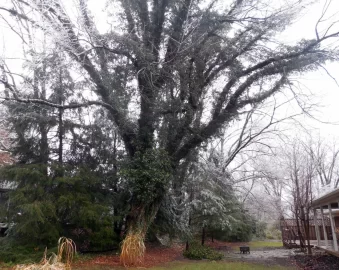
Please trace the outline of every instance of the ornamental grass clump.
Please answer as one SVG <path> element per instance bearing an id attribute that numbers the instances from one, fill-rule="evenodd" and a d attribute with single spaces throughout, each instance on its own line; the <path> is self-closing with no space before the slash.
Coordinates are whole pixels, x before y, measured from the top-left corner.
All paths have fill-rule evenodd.
<path id="1" fill-rule="evenodd" d="M 136 266 L 142 264 L 144 260 L 144 256 L 146 248 L 145 249 L 144 238 L 144 234 L 141 232 L 137 232 L 133 233 L 129 233 L 125 238 L 122 243 L 121 249 L 120 260 L 120 261 L 125 267 L 130 266 Z"/>
<path id="2" fill-rule="evenodd" d="M 70 268 L 71 264 L 72 261 L 76 252 L 76 246 L 73 240 L 65 237 L 61 237 L 58 241 L 58 251 L 57 260 L 61 262 L 63 261 L 68 268 Z"/>
<path id="3" fill-rule="evenodd" d="M 36 264 L 22 265 L 18 265 L 13 269 L 18 270 L 67 270 L 71 269 L 71 263 L 73 259 L 76 252 L 76 246 L 73 240 L 69 239 L 65 237 L 61 237 L 58 241 L 58 250 L 57 254 L 53 253 L 47 260 L 47 247 L 45 250 L 43 258 L 40 263 Z"/>

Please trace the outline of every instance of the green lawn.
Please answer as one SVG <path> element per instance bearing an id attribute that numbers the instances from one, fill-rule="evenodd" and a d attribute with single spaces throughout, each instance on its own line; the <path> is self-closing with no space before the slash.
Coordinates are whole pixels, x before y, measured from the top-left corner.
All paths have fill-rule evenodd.
<path id="1" fill-rule="evenodd" d="M 229 270 L 265 270 L 269 268 L 271 270 L 291 270 L 294 268 L 289 268 L 277 266 L 271 267 L 273 266 L 268 266 L 257 264 L 250 263 L 234 262 L 215 262 L 193 263 L 186 263 L 177 262 L 179 263 L 174 263 L 169 265 L 165 267 L 155 267 L 150 269 L 157 270 L 165 270 L 169 269 L 174 270 L 224 270 L 222 269 Z"/>
<path id="2" fill-rule="evenodd" d="M 278 266 L 270 266 L 258 264 L 249 263 L 235 262 L 197 262 L 199 263 L 194 262 L 190 263 L 191 262 L 174 262 L 172 263 L 165 265 L 167 266 L 148 268 L 151 270 L 268 270 L 266 269 L 275 270 L 295 270 L 295 268 L 290 268 Z M 90 267 L 82 267 L 81 269 L 88 270 L 121 270 L 124 268 L 116 268 L 114 269 L 107 266 L 92 266 Z M 136 270 L 141 268 L 128 268 L 131 270 Z M 73 270 L 81 270 L 74 267 Z"/>

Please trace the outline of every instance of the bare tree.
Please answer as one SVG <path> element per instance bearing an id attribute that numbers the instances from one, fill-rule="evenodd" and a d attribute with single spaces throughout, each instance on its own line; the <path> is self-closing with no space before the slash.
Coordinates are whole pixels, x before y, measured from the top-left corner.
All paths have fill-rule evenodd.
<path id="1" fill-rule="evenodd" d="M 331 186 L 331 188 L 337 188 L 339 184 L 339 150 L 334 140 L 331 145 L 327 142 L 319 137 L 318 140 L 310 145 L 308 151 L 314 162 L 316 166 L 316 171 L 321 184 L 321 186 Z"/>
<path id="2" fill-rule="evenodd" d="M 299 139 L 297 139 L 290 145 L 289 149 L 285 152 L 288 163 L 289 180 L 291 184 L 291 195 L 293 202 L 291 205 L 291 209 L 296 220 L 298 235 L 300 242 L 301 249 L 307 248 L 308 254 L 312 254 L 310 242 L 310 223 L 311 205 L 314 198 L 314 189 L 316 178 L 316 167 L 314 161 L 307 151 L 309 147 Z"/>

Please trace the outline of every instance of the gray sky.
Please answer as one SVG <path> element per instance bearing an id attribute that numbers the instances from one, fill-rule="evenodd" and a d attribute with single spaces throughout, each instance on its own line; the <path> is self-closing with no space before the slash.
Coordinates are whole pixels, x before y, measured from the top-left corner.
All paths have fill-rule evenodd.
<path id="1" fill-rule="evenodd" d="M 301 117 L 300 120 L 307 128 L 321 134 L 321 136 L 339 137 L 339 109 L 338 105 L 339 99 L 339 87 L 334 80 L 322 69 L 305 75 L 301 78 L 297 78 L 300 83 L 299 85 L 305 93 L 310 93 L 310 97 L 314 103 L 318 104 L 316 108 L 312 113 L 318 121 L 305 116 Z M 279 38 L 292 44 L 301 38 L 316 38 L 315 26 L 322 13 L 323 7 L 327 0 L 321 0 L 314 5 L 305 7 L 301 18 L 284 32 Z M 0 56 L 6 56 L 6 58 L 18 58 L 22 57 L 22 49 L 19 40 L 2 21 L 0 24 Z M 102 15 L 105 9 L 105 0 L 89 0 L 89 8 L 95 17 L 99 27 L 103 27 L 107 26 L 107 17 Z M 334 13 L 339 12 L 339 0 L 333 0 L 327 12 L 328 16 L 335 15 L 327 21 L 319 25 L 320 32 L 323 27 L 329 26 L 330 22 L 339 19 L 339 15 Z M 328 71 L 339 83 L 339 64 L 330 63 L 325 66 Z M 17 60 L 6 60 L 10 65 L 16 68 L 22 64 Z M 320 122 L 331 122 L 331 124 L 324 124 Z M 75 17 L 77 14 L 68 14 Z M 296 130 L 295 132 L 297 135 L 300 130 Z M 77 11 L 69 10 L 70 13 Z M 7 0 L 0 0 L 6 2 Z"/>
<path id="2" fill-rule="evenodd" d="M 306 117 L 304 119 L 305 123 L 319 132 L 322 136 L 339 137 L 339 87 L 334 80 L 329 76 L 325 70 L 319 69 L 320 70 L 308 74 L 299 79 L 306 91 L 308 90 L 314 94 L 315 98 L 319 101 L 318 112 L 313 112 L 317 119 L 324 122 L 330 122 L 333 124 L 324 124 Z M 286 30 L 281 38 L 292 42 L 300 39 L 301 38 L 316 38 L 315 26 L 320 16 L 321 16 L 323 7 L 326 1 L 322 0 L 311 6 L 305 8 L 305 13 L 300 20 Z M 319 28 L 328 26 L 331 21 L 338 20 L 339 16 L 336 12 L 339 12 L 339 1 L 333 0 L 328 10 L 328 17 L 335 15 L 328 21 L 323 23 Z M 327 71 L 339 82 L 339 63 L 328 63 L 326 66 Z"/>

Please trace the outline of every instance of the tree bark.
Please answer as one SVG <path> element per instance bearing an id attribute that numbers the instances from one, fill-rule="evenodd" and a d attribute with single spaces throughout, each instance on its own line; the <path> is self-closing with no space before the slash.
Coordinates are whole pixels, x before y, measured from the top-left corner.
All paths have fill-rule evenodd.
<path id="1" fill-rule="evenodd" d="M 59 108 L 58 115 L 58 123 L 59 127 L 58 132 L 59 143 L 58 152 L 58 157 L 59 165 L 62 165 L 63 163 L 63 139 L 64 133 L 63 114 L 63 109 L 61 108 Z M 64 95 L 63 83 L 62 78 L 63 80 L 62 73 L 62 69 L 60 69 L 59 72 L 59 82 L 58 101 L 59 105 L 62 105 L 63 103 L 63 93 Z"/>
<path id="2" fill-rule="evenodd" d="M 310 240 L 310 225 L 309 218 L 307 218 L 305 224 L 305 234 L 306 232 L 307 245 L 308 255 L 312 255 L 312 252 Z M 307 216 L 309 217 L 309 213 Z"/>

